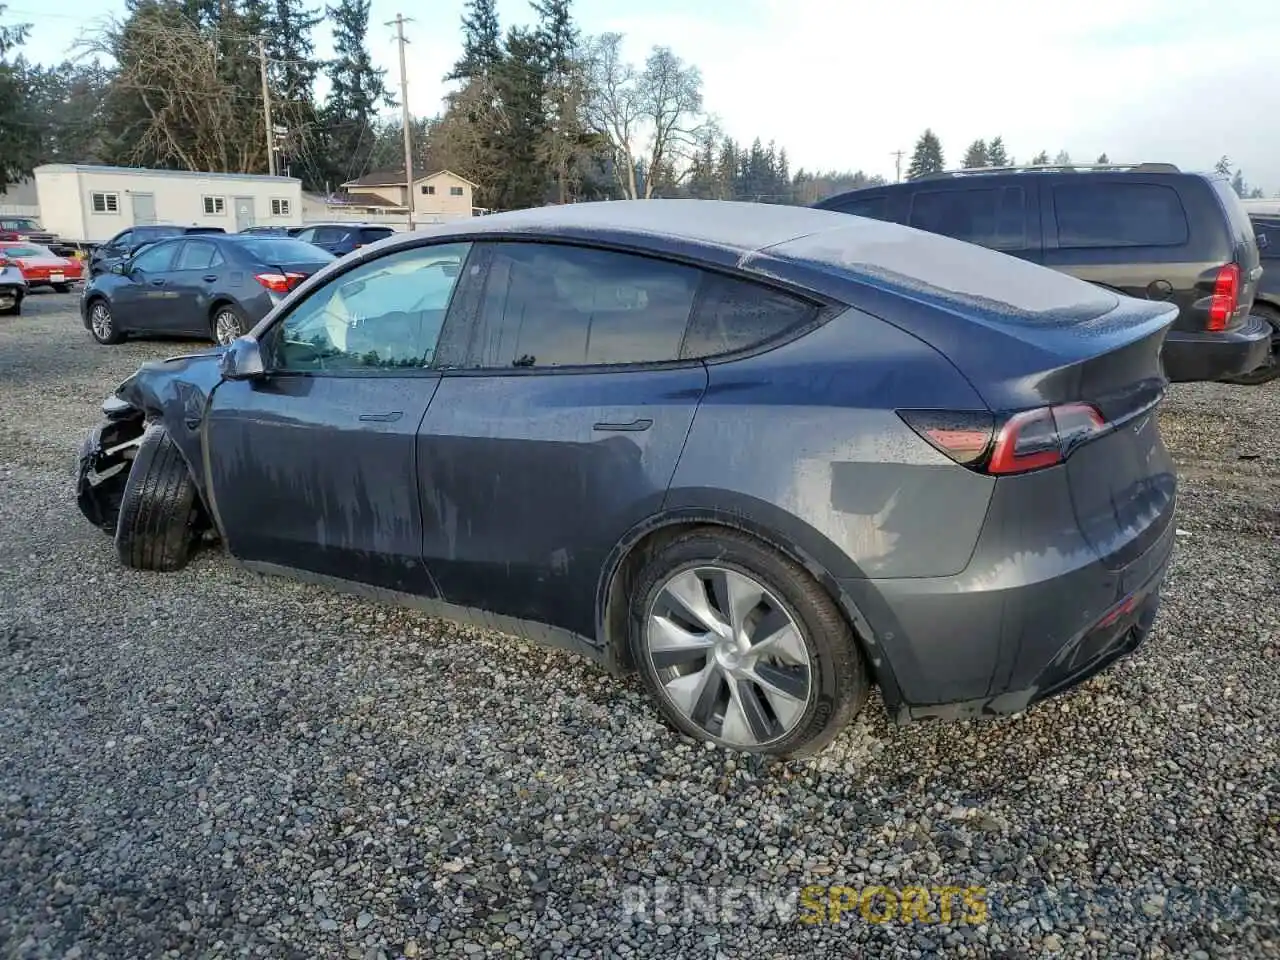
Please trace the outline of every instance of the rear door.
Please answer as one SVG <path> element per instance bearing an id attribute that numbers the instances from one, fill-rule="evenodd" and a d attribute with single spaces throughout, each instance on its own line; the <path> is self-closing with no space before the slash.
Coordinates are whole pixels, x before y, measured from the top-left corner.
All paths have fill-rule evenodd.
<path id="1" fill-rule="evenodd" d="M 681 345 L 702 274 L 698 269 L 626 253 L 570 245 L 514 243 L 476 245 L 481 258 L 468 268 L 470 308 L 452 313 L 438 360 L 445 377 L 422 425 L 418 450 L 424 518 L 423 554 L 444 600 L 594 636 L 595 587 L 605 558 L 629 528 L 661 507 L 708 377 L 702 362 L 680 359 Z"/>
<path id="2" fill-rule="evenodd" d="M 188 238 L 182 244 L 176 255 L 170 274 L 170 286 L 173 296 L 170 307 L 165 316 L 166 323 L 171 324 L 173 332 L 206 335 L 210 334 L 211 295 L 226 269 L 226 263 L 216 244 L 208 239 Z"/>

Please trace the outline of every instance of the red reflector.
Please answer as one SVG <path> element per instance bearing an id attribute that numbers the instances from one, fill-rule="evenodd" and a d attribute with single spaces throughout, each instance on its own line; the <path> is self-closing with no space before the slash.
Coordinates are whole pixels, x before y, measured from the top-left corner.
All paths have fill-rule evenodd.
<path id="1" fill-rule="evenodd" d="M 1225 330 L 1229 320 L 1237 308 L 1238 304 L 1240 281 L 1240 268 L 1236 263 L 1229 263 L 1220 268 L 1216 277 L 1210 304 L 1207 329 L 1211 331 Z"/>
<path id="2" fill-rule="evenodd" d="M 975 465 L 986 453 L 991 443 L 994 432 L 994 421 L 992 415 L 984 411 L 956 411 L 902 410 L 897 413 L 913 430 L 939 451 L 957 463 L 969 466 Z"/>
<path id="3" fill-rule="evenodd" d="M 273 292 L 280 293 L 288 293 L 306 279 L 306 275 L 298 273 L 263 273 L 255 276 L 256 280 L 262 285 Z"/>

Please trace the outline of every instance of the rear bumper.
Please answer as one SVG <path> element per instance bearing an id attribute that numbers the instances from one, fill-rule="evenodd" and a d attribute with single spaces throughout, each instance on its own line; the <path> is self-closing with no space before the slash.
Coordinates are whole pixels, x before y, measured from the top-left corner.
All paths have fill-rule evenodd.
<path id="1" fill-rule="evenodd" d="M 1082 545 L 1080 550 L 1064 549 L 1066 540 L 1034 552 L 1016 547 L 1003 553 L 1003 560 L 978 557 L 966 572 L 955 577 L 884 580 L 844 580 L 839 584 L 864 617 L 874 636 L 869 641 L 871 660 L 890 713 L 899 724 L 920 718 L 958 719 L 1019 712 L 1034 703 L 1076 686 L 1140 645 L 1150 631 L 1175 540 L 1175 494 L 1150 524 L 1104 557 Z M 995 517 L 996 539 L 1008 543 L 1037 525 L 1035 518 Z M 1041 500 L 1051 524 L 1067 519 Z"/>
<path id="2" fill-rule="evenodd" d="M 1262 318 L 1250 315 L 1243 324 L 1234 329 L 1215 333 L 1194 331 L 1170 330 L 1166 337 L 1162 355 L 1166 375 L 1175 382 L 1214 381 L 1251 372 L 1267 361 L 1270 349 L 1271 327 Z"/>

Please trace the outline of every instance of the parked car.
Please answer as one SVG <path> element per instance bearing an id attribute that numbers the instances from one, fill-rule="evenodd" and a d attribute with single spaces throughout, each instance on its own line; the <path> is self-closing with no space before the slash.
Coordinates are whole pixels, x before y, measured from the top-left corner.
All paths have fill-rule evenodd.
<path id="1" fill-rule="evenodd" d="M 1158 355 L 1178 307 L 1130 298 L 971 244 L 870 220 L 782 205 L 655 200 L 570 204 L 492 215 L 403 236 L 328 264 L 230 347 L 141 367 L 102 408 L 107 419 L 81 449 L 78 497 L 84 515 L 110 533 L 125 565 L 160 571 L 184 566 L 197 536 L 218 536 L 238 561 L 565 645 L 619 669 L 635 667 L 669 721 L 684 733 L 743 750 L 783 754 L 817 750 L 860 710 L 874 681 L 896 719 L 1016 711 L 1075 684 L 1137 646 L 1149 632 L 1173 541 L 1176 474 L 1154 415 L 1167 387 Z"/>
<path id="2" fill-rule="evenodd" d="M 1252 228 L 1235 192 L 1225 178 L 1181 172 L 1172 164 L 1141 164 L 1132 166 L 991 168 L 948 172 L 903 183 L 849 191 L 818 202 L 819 208 L 896 222 L 980 244 L 1078 277 L 1127 295 L 1178 305 L 1179 315 L 1165 342 L 1164 366 L 1173 381 L 1218 380 L 1254 371 L 1268 361 L 1271 328 L 1249 312 L 1262 271 Z"/>
<path id="3" fill-rule="evenodd" d="M 291 289 L 335 258 L 323 250 L 290 238 L 243 236 L 222 233 L 171 238 L 153 242 L 132 258 L 91 279 L 82 292 L 80 308 L 84 325 L 99 343 L 117 344 L 129 335 L 163 334 L 208 337 L 226 344 L 252 327 Z"/>
<path id="4" fill-rule="evenodd" d="M 1250 214 L 1250 218 L 1256 235 L 1267 239 L 1259 241 L 1263 273 L 1256 292 L 1252 312 L 1266 322 L 1271 328 L 1271 349 L 1268 361 L 1254 371 L 1232 379 L 1236 383 L 1255 385 L 1271 381 L 1280 376 L 1280 215 L 1271 216 Z"/>
<path id="5" fill-rule="evenodd" d="M 305 228 L 300 226 L 294 226 L 290 227 L 282 226 L 256 225 L 237 231 L 242 235 L 259 235 L 282 236 L 294 237 Z"/>
<path id="6" fill-rule="evenodd" d="M 72 284 L 81 281 L 83 273 L 83 264 L 78 258 L 57 256 L 49 248 L 30 242 L 0 241 L 0 256 L 15 263 L 20 269 L 29 288 L 49 286 L 59 293 L 69 292 Z"/>
<path id="7" fill-rule="evenodd" d="M 0 241 L 28 241 L 48 248 L 57 256 L 70 257 L 79 256 L 82 252 L 79 244 L 67 241 L 47 230 L 35 218 L 4 216 L 0 218 Z"/>
<path id="8" fill-rule="evenodd" d="M 344 256 L 362 247 L 394 235 L 396 231 L 389 226 L 354 223 L 309 224 L 296 235 L 298 239 L 315 244 L 339 257 Z"/>
<path id="9" fill-rule="evenodd" d="M 138 253 L 143 247 L 162 239 L 195 234 L 226 234 L 222 227 L 188 227 L 160 224 L 133 227 L 120 232 L 105 243 L 93 249 L 89 258 L 89 270 L 91 277 L 106 272 L 115 264 L 123 262 Z"/>
<path id="10" fill-rule="evenodd" d="M 28 287 L 20 267 L 0 254 L 0 315 L 20 315 L 22 303 L 27 294 Z"/>

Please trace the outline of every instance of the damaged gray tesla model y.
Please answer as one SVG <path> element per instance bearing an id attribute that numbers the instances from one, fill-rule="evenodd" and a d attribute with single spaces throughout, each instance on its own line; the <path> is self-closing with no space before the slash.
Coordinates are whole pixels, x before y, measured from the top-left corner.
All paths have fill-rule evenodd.
<path id="1" fill-rule="evenodd" d="M 570 205 L 496 215 L 391 238 L 327 266 L 288 295 L 250 334 L 222 349 L 145 365 L 119 387 L 82 451 L 78 491 L 82 512 L 112 536 L 124 564 L 158 572 L 182 567 L 197 541 L 220 541 L 236 561 L 566 646 L 619 671 L 636 670 L 671 724 L 687 735 L 750 751 L 789 755 L 819 750 L 855 715 L 876 683 L 894 720 L 1013 712 L 1077 683 L 1137 646 L 1150 630 L 1172 544 L 1177 481 L 1154 415 L 1167 387 L 1159 351 L 1177 308 L 1125 297 L 996 252 L 909 228 L 825 211 L 756 204 L 657 200 Z"/>

